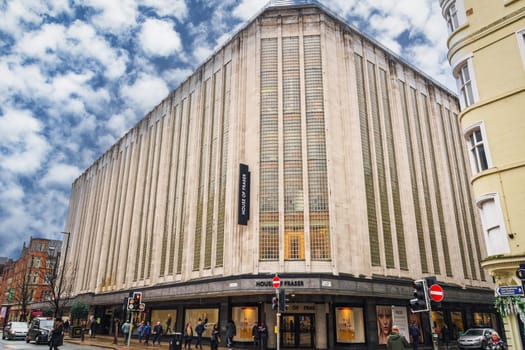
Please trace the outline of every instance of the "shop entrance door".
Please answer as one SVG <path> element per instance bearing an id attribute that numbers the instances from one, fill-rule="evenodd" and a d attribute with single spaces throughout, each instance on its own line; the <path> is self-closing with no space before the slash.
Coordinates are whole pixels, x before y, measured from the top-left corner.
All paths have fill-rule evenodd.
<path id="1" fill-rule="evenodd" d="M 281 331 L 281 344 L 287 348 L 314 348 L 314 339 L 315 331 L 314 314 L 285 314 L 282 316 Z"/>

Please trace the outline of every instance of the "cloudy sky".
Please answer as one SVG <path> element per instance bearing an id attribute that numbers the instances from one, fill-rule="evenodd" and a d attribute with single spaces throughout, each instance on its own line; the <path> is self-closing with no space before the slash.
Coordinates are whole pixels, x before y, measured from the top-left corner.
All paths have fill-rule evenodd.
<path id="1" fill-rule="evenodd" d="M 72 182 L 128 130 L 180 83 L 232 35 L 267 4 L 267 0 L 0 0 L 0 257 L 18 258 L 23 242 L 28 243 L 31 236 L 62 240 Z M 319 0 L 326 7 L 450 89 L 456 91 L 446 57 L 447 30 L 437 0 Z"/>

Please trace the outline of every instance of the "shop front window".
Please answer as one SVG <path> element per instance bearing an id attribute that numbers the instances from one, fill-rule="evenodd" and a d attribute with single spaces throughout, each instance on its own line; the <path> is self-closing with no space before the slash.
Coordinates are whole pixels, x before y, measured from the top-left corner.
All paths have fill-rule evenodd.
<path id="1" fill-rule="evenodd" d="M 176 323 L 177 315 L 177 310 L 173 309 L 164 309 L 160 310 L 152 310 L 151 315 L 151 327 L 153 328 L 158 321 L 161 325 L 165 334 L 170 334 L 176 331 L 174 327 Z"/>
<path id="2" fill-rule="evenodd" d="M 253 325 L 257 325 L 258 321 L 258 308 L 255 306 L 242 306 L 240 307 L 232 307 L 232 319 L 236 325 L 237 333 L 234 339 L 235 341 L 244 342 L 253 342 L 252 331 Z"/>
<path id="3" fill-rule="evenodd" d="M 187 309 L 185 312 L 184 324 L 191 322 L 192 326 L 194 330 L 199 321 L 204 322 L 205 330 L 202 337 L 211 337 L 211 331 L 214 325 L 219 322 L 219 312 L 218 308 L 203 308 L 201 309 Z"/>
<path id="4" fill-rule="evenodd" d="M 338 343 L 365 343 L 363 312 L 363 309 L 358 307 L 337 307 L 335 312 L 336 318 L 336 335 Z"/>

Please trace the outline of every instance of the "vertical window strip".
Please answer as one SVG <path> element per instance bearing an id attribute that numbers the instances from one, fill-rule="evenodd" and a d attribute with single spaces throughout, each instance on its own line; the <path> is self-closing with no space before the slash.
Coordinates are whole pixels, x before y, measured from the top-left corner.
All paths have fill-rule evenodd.
<path id="1" fill-rule="evenodd" d="M 176 109 L 172 110 L 171 104 L 172 102 L 170 99 L 168 110 L 169 110 L 167 118 L 170 118 L 170 123 L 168 124 L 169 130 L 169 135 L 168 146 L 169 150 L 168 155 L 168 186 L 165 200 L 166 204 L 164 218 L 164 231 L 162 243 L 160 275 L 158 276 L 164 276 L 166 273 L 166 266 L 168 263 L 168 250 L 170 247 L 170 239 L 172 232 L 171 232 L 173 225 L 173 215 L 171 215 L 170 210 L 173 211 L 174 201 L 170 199 L 177 183 L 176 178 L 173 174 L 174 166 L 174 150 L 176 139 L 175 141 L 176 125 Z"/>
<path id="2" fill-rule="evenodd" d="M 324 118 L 324 100 L 321 43 L 320 35 L 305 36 L 303 41 L 304 47 L 304 74 L 306 109 L 306 130 L 309 197 L 310 235 L 310 251 L 312 261 L 326 261 L 331 259 L 330 235 L 327 170 L 325 125 Z"/>
<path id="3" fill-rule="evenodd" d="M 175 173 L 172 193 L 172 202 L 173 204 L 172 209 L 171 234 L 170 251 L 168 265 L 168 275 L 173 275 L 174 267 L 177 232 L 177 214 L 178 202 L 177 202 L 179 187 L 180 175 L 181 171 L 180 167 L 181 161 L 182 133 L 184 117 L 184 110 L 183 106 L 186 101 L 182 101 L 176 106 L 174 118 L 174 127 L 176 131 L 176 135 L 174 138 L 173 147 L 177 146 L 172 156 L 174 163 L 173 168 Z"/>
<path id="4" fill-rule="evenodd" d="M 158 198 L 158 185 L 160 181 L 160 161 L 162 150 L 163 137 L 164 133 L 163 131 L 164 127 L 165 118 L 161 118 L 160 120 L 157 120 L 156 124 L 155 137 L 156 143 L 154 151 L 155 163 L 153 170 L 154 172 L 154 176 L 152 176 L 152 187 L 153 199 L 151 208 L 152 214 L 150 237 L 148 256 L 147 269 L 146 277 L 151 278 L 152 262 L 157 259 L 153 259 L 153 252 L 156 239 L 158 232 L 155 232 L 155 219 L 157 216 L 156 212 L 159 207 Z"/>
<path id="5" fill-rule="evenodd" d="M 430 195 L 429 181 L 426 163 L 425 161 L 426 157 L 423 136 L 423 126 L 420 124 L 426 122 L 421 120 L 418 96 L 416 89 L 411 87 L 410 89 L 412 104 L 414 107 L 414 119 L 415 139 L 417 144 L 421 174 L 421 178 L 424 196 L 425 210 L 427 221 L 432 258 L 434 273 L 439 274 L 441 270 L 440 267 L 440 258 L 438 253 L 432 205 L 430 198 L 431 194 Z"/>
<path id="6" fill-rule="evenodd" d="M 147 213 L 147 206 L 148 196 L 146 196 L 147 191 L 146 187 L 147 183 L 147 177 L 150 168 L 148 165 L 149 163 L 151 143 L 151 134 L 149 133 L 148 126 L 144 124 L 141 137 L 143 140 L 144 147 L 141 147 L 143 153 L 141 156 L 141 164 L 143 165 L 144 171 L 142 175 L 142 182 L 140 186 L 141 192 L 142 190 L 140 203 L 142 204 L 139 215 L 138 231 L 137 244 L 135 258 L 134 280 L 136 281 L 140 279 L 140 266 L 141 260 L 140 260 L 142 248 L 145 244 L 144 242 L 146 233 L 145 225 L 147 221 L 147 214 L 140 215 L 140 213 Z"/>
<path id="7" fill-rule="evenodd" d="M 473 279 L 478 279 L 476 266 L 479 266 L 479 262 L 482 260 L 480 243 L 479 240 L 479 234 L 475 220 L 472 206 L 468 205 L 464 209 L 463 216 L 465 232 L 470 238 L 468 244 L 470 253 L 472 275 Z M 459 121 L 456 114 L 452 112 L 452 117 L 449 118 L 456 143 L 459 164 L 463 165 L 467 164 L 464 156 L 463 139 L 461 136 Z M 461 196 L 461 203 L 474 203 L 471 195 L 468 174 L 465 166 L 461 166 L 461 173 L 460 173 L 460 168 L 458 165 L 458 175 L 460 175 L 461 182 L 463 185 L 459 192 Z M 469 217 L 472 230 L 468 230 L 468 219 Z M 474 255 L 474 251 L 476 255 L 477 264 L 473 263 Z M 484 279 L 483 269 L 480 269 L 480 273 L 482 274 L 482 278 Z M 474 242 L 475 250 L 472 246 L 472 240 Z M 450 117 L 450 110 L 448 114 Z"/>
<path id="8" fill-rule="evenodd" d="M 193 271 L 199 271 L 200 267 L 202 232 L 202 226 L 204 206 L 204 188 L 206 172 L 204 170 L 206 167 L 206 150 L 208 142 L 206 130 L 209 128 L 208 117 L 209 114 L 211 101 L 210 92 L 211 86 L 210 79 L 208 79 L 203 83 L 202 92 L 203 96 L 202 99 L 204 107 L 202 111 L 200 123 L 200 133 L 199 137 L 200 141 L 200 147 L 198 155 L 200 159 L 199 166 L 199 173 L 198 177 L 199 181 L 197 193 L 197 207 L 194 242 Z"/>
<path id="9" fill-rule="evenodd" d="M 224 236 L 226 185 L 226 180 L 228 164 L 229 127 L 229 118 L 231 89 L 231 62 L 228 62 L 223 70 L 223 90 L 224 92 L 222 97 L 223 101 L 222 105 L 223 107 L 221 124 L 220 125 L 220 133 L 222 136 L 222 142 L 219 155 L 221 160 L 218 178 L 220 179 L 219 192 L 218 218 L 217 229 L 215 265 L 218 267 L 223 266 L 224 260 Z"/>
<path id="10" fill-rule="evenodd" d="M 429 272 L 426 252 L 422 220 L 422 215 L 420 205 L 419 206 L 420 201 L 417 182 L 417 176 L 415 166 L 415 157 L 414 153 L 415 151 L 412 146 L 413 135 L 412 134 L 409 121 L 407 98 L 407 93 L 405 83 L 399 80 L 400 87 L 401 101 L 405 135 L 411 179 L 412 194 L 415 216 L 418 243 L 422 272 L 427 273 Z M 413 108 L 416 108 L 415 104 Z"/>
<path id="11" fill-rule="evenodd" d="M 285 260 L 299 260 L 304 259 L 304 207 L 302 161 L 302 144 L 300 104 L 300 78 L 299 55 L 299 37 L 283 38 L 282 43 L 283 88 L 284 160 L 284 215 L 285 237 Z"/>
<path id="12" fill-rule="evenodd" d="M 467 252 L 465 252 L 465 245 L 463 237 L 459 218 L 460 208 L 461 207 L 456 199 L 457 195 L 456 187 L 455 186 L 456 182 L 452 173 L 449 174 L 449 185 L 451 189 L 453 197 L 452 203 L 455 216 L 455 224 L 458 237 L 461 260 L 462 262 L 463 274 L 466 279 L 469 276 L 466 259 Z M 439 115 L 443 125 L 442 132 L 442 137 L 445 146 L 444 148 L 446 153 L 447 169 L 454 169 L 453 165 L 453 149 L 454 151 L 453 140 L 447 135 L 451 135 L 451 132 L 446 132 L 449 128 L 447 119 L 443 113 L 442 106 L 438 104 Z"/>
<path id="13" fill-rule="evenodd" d="M 111 175 L 110 190 L 107 199 L 106 220 L 108 221 L 109 231 L 104 237 L 106 241 L 106 255 L 104 269 L 104 285 L 109 287 L 112 283 L 112 264 L 114 256 L 114 244 L 116 237 L 115 227 L 114 224 L 116 216 L 117 200 L 119 189 L 119 185 L 120 171 L 122 159 L 121 155 L 119 151 L 111 152 L 110 160 L 112 166 Z M 118 154 L 115 158 L 114 154 Z"/>
<path id="14" fill-rule="evenodd" d="M 365 74 L 363 64 L 363 58 L 355 53 L 356 81 L 360 121 L 361 139 L 365 187 L 365 191 L 367 203 L 367 211 L 369 238 L 371 261 L 373 266 L 380 266 L 381 264 L 378 227 L 377 220 L 375 197 L 374 174 L 374 170 L 372 166 L 372 156 L 370 146 L 369 126 L 367 108 L 367 101 L 365 87 Z"/>
<path id="15" fill-rule="evenodd" d="M 386 267 L 391 268 L 395 267 L 393 246 L 389 207 L 389 200 L 386 180 L 385 161 L 385 157 L 382 139 L 384 134 L 382 130 L 379 112 L 378 92 L 376 78 L 376 69 L 374 63 L 368 61 L 367 66 L 368 70 L 369 92 L 372 117 L 373 139 L 375 150 L 377 175 L 378 179 L 380 202 L 381 217 L 383 238 L 383 247 L 385 254 Z"/>
<path id="16" fill-rule="evenodd" d="M 437 171 L 438 167 L 436 160 L 436 153 L 434 145 L 435 139 L 432 132 L 433 128 L 430 127 L 431 123 L 430 118 L 430 107 L 428 101 L 428 97 L 422 94 L 424 118 L 422 120 L 427 134 L 429 138 L 428 144 L 429 146 L 429 156 L 434 187 L 434 195 L 436 199 L 437 212 L 440 231 L 439 235 L 441 239 L 443 250 L 445 268 L 447 276 L 452 277 L 452 272 L 449 248 L 444 217 L 441 190 L 439 180 L 439 175 Z"/>
<path id="17" fill-rule="evenodd" d="M 403 217 L 402 213 L 398 173 L 397 168 L 397 163 L 394 138 L 393 136 L 392 117 L 390 110 L 390 98 L 388 93 L 389 91 L 387 81 L 387 72 L 380 68 L 380 74 L 381 94 L 385 127 L 385 132 L 387 144 L 387 154 L 390 173 L 390 180 L 392 191 L 392 199 L 397 241 L 397 247 L 399 259 L 399 267 L 403 270 L 408 270 L 408 264 L 404 231 Z"/>
<path id="18" fill-rule="evenodd" d="M 210 151 L 208 159 L 210 160 L 208 166 L 209 170 L 208 179 L 207 218 L 206 223 L 206 248 L 204 266 L 206 268 L 211 268 L 211 252 L 213 239 L 214 219 L 214 213 L 216 198 L 215 199 L 216 169 L 216 164 L 218 144 L 218 139 L 219 135 L 218 124 L 220 101 L 221 86 L 220 71 L 214 74 L 214 91 L 211 99 L 214 103 L 212 106 L 212 113 L 210 123 L 212 127 L 211 132 L 210 130 L 211 140 Z"/>
<path id="19" fill-rule="evenodd" d="M 261 39 L 261 83 L 260 150 L 260 218 L 259 257 L 261 261 L 275 261 L 279 259 L 279 218 L 278 195 L 279 191 L 278 184 L 278 45 L 277 38 Z"/>
<path id="20" fill-rule="evenodd" d="M 149 138 L 148 157 L 148 167 L 146 181 L 146 190 L 145 219 L 142 247 L 142 255 L 140 271 L 140 279 L 144 279 L 146 275 L 146 260 L 149 252 L 148 245 L 150 236 L 153 235 L 152 228 L 153 218 L 151 210 L 153 199 L 151 195 L 152 191 L 153 177 L 155 154 L 155 136 L 157 125 L 155 125 L 147 128 L 148 138 Z"/>
<path id="21" fill-rule="evenodd" d="M 176 268 L 177 274 L 182 274 L 182 266 L 185 237 L 186 233 L 185 229 L 186 203 L 189 190 L 186 185 L 187 178 L 190 170 L 188 166 L 188 160 L 190 155 L 189 138 L 191 120 L 191 112 L 193 100 L 193 92 L 191 92 L 187 100 L 187 106 L 184 117 L 186 123 L 186 127 L 184 135 L 184 153 L 182 153 L 182 159 L 183 157 L 181 172 L 182 179 L 181 190 L 181 214 L 179 224 L 178 250 L 177 257 L 177 264 Z"/>

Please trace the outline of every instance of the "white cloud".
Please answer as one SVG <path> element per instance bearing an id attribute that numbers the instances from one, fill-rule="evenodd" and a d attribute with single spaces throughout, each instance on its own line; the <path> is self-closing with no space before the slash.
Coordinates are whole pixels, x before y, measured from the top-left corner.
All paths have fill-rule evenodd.
<path id="1" fill-rule="evenodd" d="M 56 185 L 65 187 L 69 188 L 73 182 L 82 172 L 77 166 L 67 164 L 59 163 L 58 164 L 54 164 L 49 167 L 44 175 L 40 181 L 40 184 L 44 186 L 51 186 Z"/>
<path id="2" fill-rule="evenodd" d="M 126 32 L 131 27 L 136 26 L 136 19 L 138 14 L 137 9 L 137 3 L 133 0 L 115 0 L 111 1 L 103 0 L 85 0 L 80 1 L 83 5 L 91 7 L 97 11 L 97 14 L 93 16 L 92 22 L 99 28 L 116 34 Z"/>
<path id="3" fill-rule="evenodd" d="M 169 21 L 154 19 L 147 19 L 143 25 L 139 37 L 140 44 L 145 53 L 152 56 L 168 56 L 174 54 L 182 48 L 181 40 L 179 35 L 173 28 L 173 23 Z"/>
<path id="4" fill-rule="evenodd" d="M 157 76 L 141 74 L 132 85 L 124 85 L 121 89 L 121 94 L 123 98 L 128 100 L 127 105 L 131 106 L 140 117 L 142 117 L 163 99 L 168 95 L 169 91 L 165 81 Z"/>
<path id="5" fill-rule="evenodd" d="M 240 4 L 231 12 L 234 16 L 243 20 L 247 20 L 251 18 L 257 14 L 268 2 L 268 0 L 241 0 Z"/>
<path id="6" fill-rule="evenodd" d="M 0 168 L 15 173 L 24 174 L 28 175 L 40 169 L 50 149 L 50 147 L 44 135 L 41 134 L 42 128 L 41 122 L 32 116 L 31 112 L 26 110 L 7 110 L 5 114 L 0 118 L 0 144 L 2 151 L 0 154 Z"/>
<path id="7" fill-rule="evenodd" d="M 188 9 L 186 4 L 184 0 L 172 0 L 168 1 L 162 0 L 143 0 L 138 2 L 141 5 L 153 8 L 159 16 L 173 16 L 182 21 L 187 17 L 188 13 Z"/>

